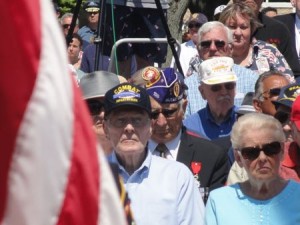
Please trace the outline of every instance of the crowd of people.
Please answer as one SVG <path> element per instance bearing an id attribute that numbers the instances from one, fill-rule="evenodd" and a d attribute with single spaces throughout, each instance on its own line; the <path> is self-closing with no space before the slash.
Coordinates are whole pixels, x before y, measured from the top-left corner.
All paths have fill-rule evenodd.
<path id="1" fill-rule="evenodd" d="M 129 224 L 145 225 L 150 224 L 206 225 L 249 224 L 297 224 L 300 220 L 298 197 L 300 197 L 300 113 L 300 60 L 300 35 L 300 0 L 291 0 L 295 13 L 280 15 L 272 8 L 262 9 L 262 0 L 233 0 L 230 4 L 216 7 L 214 21 L 209 21 L 203 13 L 192 14 L 187 22 L 187 29 L 179 56 L 183 74 L 178 71 L 173 60 L 169 67 L 162 68 L 155 66 L 166 62 L 167 44 L 140 44 L 124 43 L 115 51 L 118 62 L 118 73 L 108 72 L 113 42 L 122 38 L 159 38 L 167 36 L 162 19 L 154 1 L 121 1 L 115 1 L 105 16 L 106 24 L 100 27 L 101 10 L 98 1 L 89 0 L 83 6 L 88 23 L 80 28 L 77 20 L 71 42 L 67 46 L 70 67 L 82 92 L 93 122 L 93 129 L 108 160 L 115 169 L 121 197 L 125 191 L 127 199 L 122 202 Z M 68 36 L 73 14 L 67 13 L 60 17 L 60 24 L 64 35 Z M 100 32 L 104 33 L 100 45 L 99 67 L 95 68 L 96 39 Z M 161 0 L 162 14 L 167 14 L 168 0 Z"/>

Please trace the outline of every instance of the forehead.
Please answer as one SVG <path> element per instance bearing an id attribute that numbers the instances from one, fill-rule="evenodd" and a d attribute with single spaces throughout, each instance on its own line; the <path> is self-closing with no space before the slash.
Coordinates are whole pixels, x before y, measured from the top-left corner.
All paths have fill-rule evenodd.
<path id="1" fill-rule="evenodd" d="M 250 24 L 250 20 L 249 16 L 245 14 L 238 13 L 236 14 L 232 17 L 228 18 L 227 22 L 232 23 L 242 23 L 246 24 L 244 23 Z"/>
<path id="2" fill-rule="evenodd" d="M 228 42 L 227 35 L 225 29 L 221 27 L 217 27 L 215 28 L 214 28 L 207 32 L 202 35 L 202 40 L 200 41 L 212 39 L 214 40 L 216 39 L 220 40 L 223 40 L 227 42 Z"/>
<path id="3" fill-rule="evenodd" d="M 268 77 L 265 79 L 264 78 L 263 84 L 263 88 L 266 89 L 270 89 L 274 88 L 281 87 L 285 86 L 289 84 L 287 80 L 284 76 L 276 75 Z"/>
<path id="4" fill-rule="evenodd" d="M 276 141 L 276 137 L 273 134 L 273 129 L 272 129 L 268 127 L 264 128 L 254 129 L 250 127 L 249 129 L 245 131 L 242 140 L 242 146 L 254 146 L 262 144 L 270 143 L 271 142 Z"/>
<path id="5" fill-rule="evenodd" d="M 72 19 L 72 17 L 67 17 L 63 19 L 64 24 L 65 23 L 69 23 L 67 22 L 71 23 Z"/>

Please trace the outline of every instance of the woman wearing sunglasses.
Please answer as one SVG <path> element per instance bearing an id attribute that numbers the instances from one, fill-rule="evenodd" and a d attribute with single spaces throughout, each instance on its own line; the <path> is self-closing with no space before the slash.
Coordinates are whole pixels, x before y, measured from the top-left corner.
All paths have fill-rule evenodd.
<path id="1" fill-rule="evenodd" d="M 245 168 L 247 174 L 249 178 L 244 182 L 221 188 L 211 192 L 207 203 L 206 220 L 206 225 L 215 225 L 213 224 L 224 225 L 241 224 L 245 225 L 256 224 L 270 224 L 274 225 L 289 224 L 299 224 L 300 218 L 300 206 L 299 202 L 300 194 L 300 184 L 292 180 L 286 180 L 280 176 L 280 164 L 283 157 L 283 150 L 285 138 L 281 124 L 273 117 L 259 113 L 250 113 L 240 118 L 233 127 L 231 135 L 232 144 L 236 160 L 241 167 Z"/>
<path id="2" fill-rule="evenodd" d="M 262 26 L 256 19 L 254 12 L 250 7 L 243 3 L 236 3 L 234 4 L 230 4 L 221 14 L 219 20 L 231 29 L 233 33 L 233 50 L 232 57 L 235 63 L 250 69 L 260 74 L 267 71 L 272 70 L 277 70 L 283 73 L 288 77 L 290 81 L 294 81 L 294 76 L 292 71 L 290 67 L 286 61 L 284 57 L 276 47 L 261 40 L 257 40 L 253 37 L 258 27 Z"/>

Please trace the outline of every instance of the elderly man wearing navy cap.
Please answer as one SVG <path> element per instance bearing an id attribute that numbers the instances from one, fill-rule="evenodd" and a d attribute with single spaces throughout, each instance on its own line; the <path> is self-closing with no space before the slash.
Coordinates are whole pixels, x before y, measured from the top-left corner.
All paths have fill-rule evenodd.
<path id="1" fill-rule="evenodd" d="M 151 152 L 155 155 L 160 155 L 168 159 L 184 163 L 193 173 L 202 194 L 207 194 L 207 189 L 211 190 L 224 185 L 227 177 L 228 169 L 226 152 L 221 149 L 210 141 L 203 139 L 190 132 L 183 126 L 182 122 L 187 102 L 185 95 L 185 86 L 182 75 L 178 73 L 172 68 L 167 68 L 160 70 L 153 67 L 147 67 L 133 77 L 133 82 L 144 85 L 150 97 L 151 105 L 152 109 L 151 113 L 152 123 L 152 134 L 148 146 Z"/>
<path id="2" fill-rule="evenodd" d="M 91 1 L 87 1 L 83 7 L 85 11 L 87 14 L 88 24 L 84 26 L 79 29 L 78 33 L 81 37 L 83 40 L 83 50 L 91 43 L 93 43 L 95 35 L 96 35 L 99 18 L 100 6 L 98 1 L 93 1 L 89 0 Z"/>
<path id="3" fill-rule="evenodd" d="M 128 83 L 123 83 L 109 90 L 105 95 L 104 107 L 105 111 L 104 129 L 107 137 L 110 141 L 114 150 L 110 158 L 111 162 L 118 164 L 120 173 L 123 179 L 130 198 L 134 216 L 137 224 L 150 225 L 156 224 L 163 225 L 203 225 L 204 205 L 192 175 L 188 169 L 180 163 L 168 160 L 152 155 L 147 146 L 152 131 L 151 124 L 151 108 L 149 96 L 144 88 Z"/>

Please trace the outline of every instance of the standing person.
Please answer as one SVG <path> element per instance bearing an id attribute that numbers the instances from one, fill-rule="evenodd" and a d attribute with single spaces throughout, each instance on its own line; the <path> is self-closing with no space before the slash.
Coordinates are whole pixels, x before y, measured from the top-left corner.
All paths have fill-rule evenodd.
<path id="1" fill-rule="evenodd" d="M 83 40 L 83 51 L 89 44 L 93 43 L 98 27 L 99 16 L 100 8 L 99 2 L 95 0 L 88 0 L 84 5 L 83 7 L 86 13 L 88 21 L 87 25 L 86 25 L 82 27 L 78 30 L 78 34 L 80 35 Z"/>
<path id="2" fill-rule="evenodd" d="M 166 36 L 165 29 L 162 23 L 161 17 L 154 0 L 129 0 L 124 3 L 124 0 L 115 0 L 112 5 L 108 3 L 106 6 L 107 7 L 106 20 L 106 28 L 104 40 L 104 55 L 110 56 L 112 47 L 115 41 L 114 36 L 116 37 L 116 41 L 122 38 L 165 38 Z M 152 66 L 156 63 L 160 64 L 165 63 L 167 51 L 167 44 L 163 43 L 157 44 L 142 44 L 126 43 L 121 45 L 117 49 L 117 58 L 119 62 L 120 70 L 119 74 L 123 75 L 128 79 L 131 75 L 131 64 L 132 56 L 135 55 L 137 63 L 137 70 L 138 70 L 147 66 Z M 169 7 L 168 0 L 160 0 L 165 17 Z"/>
<path id="3" fill-rule="evenodd" d="M 199 88 L 201 94 L 203 99 L 207 100 L 207 105 L 203 108 L 188 117 L 184 120 L 184 124 L 187 128 L 187 129 L 192 131 L 203 137 L 207 138 L 211 140 L 230 135 L 231 130 L 236 118 L 235 117 L 234 97 L 236 93 L 236 87 L 237 77 L 232 69 L 233 65 L 233 61 L 232 58 L 226 57 L 216 57 L 203 61 L 200 65 L 200 74 L 199 72 L 201 82 Z"/>
<path id="4" fill-rule="evenodd" d="M 164 155 L 166 159 L 180 161 L 187 166 L 192 172 L 196 181 L 199 185 L 200 190 L 203 194 L 204 200 L 206 192 L 225 185 L 228 170 L 227 157 L 226 151 L 223 150 L 209 141 L 199 137 L 188 131 L 182 122 L 187 102 L 185 94 L 185 85 L 183 80 L 183 76 L 172 68 L 166 68 L 159 70 L 153 67 L 146 67 L 137 77 L 133 77 L 133 83 L 139 78 L 143 82 L 136 82 L 146 87 L 146 92 L 150 95 L 152 122 L 152 134 L 148 146 L 151 152 L 156 155 L 161 155 L 159 149 L 164 146 Z"/>
<path id="5" fill-rule="evenodd" d="M 217 21 L 213 21 L 205 23 L 199 30 L 198 35 L 199 39 L 197 48 L 200 55 L 194 58 L 190 61 L 190 69 L 193 70 L 193 74 L 185 79 L 185 82 L 188 87 L 187 93 L 188 99 L 188 103 L 185 115 L 186 117 L 196 112 L 206 106 L 207 101 L 203 99 L 199 91 L 199 87 L 201 79 L 201 74 L 199 74 L 199 66 L 203 60 L 206 60 L 211 58 L 216 57 L 224 56 L 231 57 L 232 53 L 232 45 L 233 39 L 231 30 L 222 23 Z M 234 99 L 235 106 L 240 106 L 245 95 L 247 93 L 254 90 L 255 81 L 258 79 L 258 75 L 254 72 L 244 67 L 234 64 L 233 69 L 238 78 L 237 84 L 236 88 L 237 92 Z"/>
<path id="6" fill-rule="evenodd" d="M 184 75 L 185 76 L 190 76 L 192 71 L 187 70 L 189 69 L 189 63 L 192 57 L 194 57 L 198 55 L 197 44 L 198 46 L 198 31 L 201 26 L 206 22 L 207 22 L 207 19 L 205 15 L 201 13 L 195 13 L 193 14 L 192 14 L 190 19 L 188 23 L 188 35 L 189 33 L 191 39 L 190 40 L 186 42 L 181 44 L 181 46 L 179 58 L 180 62 Z M 174 64 L 174 59 L 173 59 L 171 64 L 175 65 Z"/>
<path id="7" fill-rule="evenodd" d="M 61 17 L 60 21 L 63 31 L 65 37 L 67 36 L 70 29 L 71 24 L 73 16 L 73 14 L 71 13 L 66 13 Z M 79 29 L 79 21 L 77 18 L 76 23 L 76 25 L 75 25 L 73 33 L 77 33 Z"/>
<path id="8" fill-rule="evenodd" d="M 255 16 L 259 22 L 264 25 L 262 27 L 258 28 L 254 35 L 257 40 L 261 40 L 273 45 L 277 47 L 278 49 L 284 56 L 292 70 L 295 76 L 296 77 L 300 75 L 300 65 L 298 61 L 298 55 L 293 51 L 293 47 L 290 34 L 286 26 L 280 22 L 275 19 L 262 14 L 259 10 L 260 10 L 263 2 L 263 0 L 233 0 L 233 3 L 239 3 L 241 2 L 246 4 L 254 10 Z"/>
<path id="9" fill-rule="evenodd" d="M 252 37 L 257 29 L 260 25 L 256 18 L 253 10 L 247 5 L 243 3 L 236 3 L 228 6 L 224 9 L 220 16 L 219 21 L 223 23 L 231 29 L 233 33 L 233 50 L 232 57 L 235 63 L 250 69 L 256 72 L 260 75 L 264 72 L 272 70 L 277 70 L 283 73 L 293 82 L 294 80 L 294 75 L 290 67 L 286 61 L 284 57 L 277 48 L 272 45 Z"/>
<path id="10" fill-rule="evenodd" d="M 241 117 L 236 123 L 233 128 L 231 136 L 232 143 L 236 160 L 246 171 L 249 179 L 244 182 L 225 187 L 220 188 L 211 192 L 206 208 L 206 214 L 205 219 L 206 225 L 257 224 L 268 224 L 277 225 L 288 224 L 293 225 L 299 223 L 300 219 L 300 205 L 298 200 L 300 197 L 300 184 L 292 180 L 285 180 L 279 173 L 280 164 L 283 158 L 284 153 L 283 149 L 285 137 L 280 123 L 274 118 L 268 115 L 257 113 L 250 113 Z"/>
<path id="11" fill-rule="evenodd" d="M 175 161 L 168 160 L 152 155 L 147 146 L 152 131 L 151 126 L 151 108 L 149 96 L 144 88 L 128 83 L 123 83 L 111 89 L 105 94 L 104 107 L 105 111 L 104 128 L 107 137 L 110 141 L 113 147 L 114 151 L 110 158 L 110 161 L 118 164 L 120 173 L 123 179 L 131 200 L 133 212 L 137 224 L 150 225 L 156 224 L 163 225 L 199 225 L 203 224 L 204 205 L 199 191 L 195 183 L 191 172 L 182 164 Z"/>
<path id="12" fill-rule="evenodd" d="M 300 32 L 299 34 L 300 26 L 300 0 L 290 0 L 291 3 L 293 7 L 295 7 L 296 12 L 294 13 L 286 14 L 274 17 L 276 19 L 280 21 L 286 25 L 290 33 L 292 46 L 292 50 L 296 53 L 294 53 L 297 57 L 298 55 L 298 61 L 300 64 Z"/>

